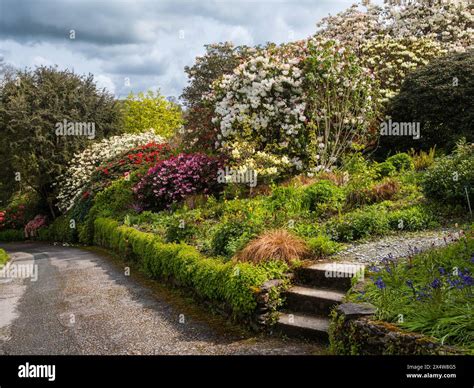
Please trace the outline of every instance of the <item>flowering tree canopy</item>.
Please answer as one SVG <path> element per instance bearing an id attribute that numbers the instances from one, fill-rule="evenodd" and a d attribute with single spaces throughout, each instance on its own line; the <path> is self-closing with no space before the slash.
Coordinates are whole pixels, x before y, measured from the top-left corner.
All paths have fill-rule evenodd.
<path id="1" fill-rule="evenodd" d="M 389 36 L 380 35 L 375 39 L 367 41 L 361 48 L 361 57 L 362 64 L 373 72 L 380 83 L 380 93 L 383 103 L 392 97 L 398 92 L 403 81 L 410 71 L 414 70 L 419 66 L 425 65 L 434 58 L 438 57 L 447 52 L 438 41 L 427 38 L 393 38 Z"/>
<path id="2" fill-rule="evenodd" d="M 317 25 L 320 29 L 316 34 L 331 39 L 336 39 L 353 48 L 357 53 L 367 41 L 378 38 L 380 34 L 387 35 L 393 38 L 428 38 L 438 41 L 443 49 L 450 51 L 464 51 L 473 45 L 474 27 L 473 6 L 466 0 L 461 0 L 449 2 L 416 0 L 408 2 L 404 2 L 400 5 L 386 4 L 382 6 L 376 6 L 367 1 L 365 6 L 354 4 L 350 8 L 335 15 L 324 18 Z"/>
<path id="3" fill-rule="evenodd" d="M 463 52 L 473 45 L 474 25 L 473 8 L 467 1 L 447 2 L 430 2 L 417 0 L 405 3 L 401 5 L 386 4 L 382 7 L 373 5 L 369 3 L 364 6 L 354 4 L 348 9 L 333 16 L 326 17 L 317 25 L 320 29 L 315 36 L 338 40 L 347 48 L 352 50 L 361 58 L 363 65 L 371 69 L 381 84 L 381 93 L 382 103 L 386 101 L 397 93 L 404 77 L 418 66 L 427 64 L 430 60 L 450 52 Z"/>

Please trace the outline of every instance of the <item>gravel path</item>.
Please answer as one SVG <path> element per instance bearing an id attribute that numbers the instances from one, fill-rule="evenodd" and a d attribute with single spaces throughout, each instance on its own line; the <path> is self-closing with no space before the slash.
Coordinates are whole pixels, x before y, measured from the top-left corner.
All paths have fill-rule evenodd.
<path id="1" fill-rule="evenodd" d="M 35 243 L 1 244 L 12 256 L 11 264 L 22 264 L 38 270 L 38 279 L 0 278 L 0 354 L 259 354 L 320 354 L 326 352 L 325 347 L 317 344 L 260 335 L 256 336 L 228 324 L 224 319 L 208 312 L 194 302 L 157 283 L 146 279 L 139 274 L 125 275 L 124 267 L 114 259 L 95 252 L 74 248 Z"/>
<path id="2" fill-rule="evenodd" d="M 407 257 L 411 254 L 444 245 L 454 241 L 459 238 L 459 232 L 452 230 L 440 230 L 436 231 L 429 231 L 410 233 L 401 233 L 397 235 L 389 236 L 373 241 L 351 245 L 333 257 L 336 260 L 342 260 L 351 262 L 370 263 L 376 263 L 390 254 L 395 258 Z"/>

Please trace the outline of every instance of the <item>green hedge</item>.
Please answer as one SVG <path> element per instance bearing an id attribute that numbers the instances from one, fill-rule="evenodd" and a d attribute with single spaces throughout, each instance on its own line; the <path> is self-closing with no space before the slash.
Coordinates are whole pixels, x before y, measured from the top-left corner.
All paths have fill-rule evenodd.
<path id="1" fill-rule="evenodd" d="M 63 215 L 63 216 L 56 218 L 53 223 L 46 227 L 42 228 L 38 230 L 38 240 L 47 241 L 54 241 L 70 243 L 76 243 L 78 240 L 78 226 L 77 222 L 74 228 L 72 228 L 71 217 L 67 215 Z"/>
<path id="2" fill-rule="evenodd" d="M 276 278 L 283 278 L 285 273 L 288 269 L 284 263 L 269 263 L 265 265 L 257 266 L 245 263 L 224 262 L 220 259 L 203 257 L 195 248 L 185 244 L 165 243 L 152 234 L 142 232 L 128 226 L 120 226 L 117 221 L 106 218 L 97 218 L 94 223 L 94 244 L 110 249 L 127 259 L 136 261 L 147 275 L 155 279 L 172 279 L 180 285 L 194 290 L 198 295 L 215 303 L 224 304 L 229 307 L 235 317 L 248 317 L 254 312 L 257 305 L 255 295 L 259 288 L 265 281 Z"/>
<path id="3" fill-rule="evenodd" d="M 21 241 L 25 240 L 24 230 L 8 229 L 6 230 L 0 231 L 0 241 L 4 242 L 17 241 Z"/>

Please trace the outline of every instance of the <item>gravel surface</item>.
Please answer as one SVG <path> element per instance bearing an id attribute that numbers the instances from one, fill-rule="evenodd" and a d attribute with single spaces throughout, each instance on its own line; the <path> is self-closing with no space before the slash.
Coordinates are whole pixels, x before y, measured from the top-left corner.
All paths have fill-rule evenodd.
<path id="1" fill-rule="evenodd" d="M 351 262 L 370 263 L 376 263 L 390 254 L 395 258 L 399 258 L 406 257 L 414 253 L 445 245 L 458 239 L 459 237 L 459 232 L 454 230 L 442 230 L 438 231 L 428 231 L 412 233 L 402 233 L 395 235 L 386 237 L 373 241 L 351 245 L 332 258 L 336 260 L 342 260 Z"/>
<path id="2" fill-rule="evenodd" d="M 12 255 L 11 264 L 38 265 L 38 280 L 0 278 L 0 354 L 156 354 L 179 355 L 196 354 L 319 354 L 327 352 L 324 345 L 261 335 L 251 334 L 230 324 L 190 299 L 157 283 L 146 279 L 140 274 L 125 275 L 124 266 L 115 259 L 94 251 L 36 243 L 13 243 L 0 245 Z"/>

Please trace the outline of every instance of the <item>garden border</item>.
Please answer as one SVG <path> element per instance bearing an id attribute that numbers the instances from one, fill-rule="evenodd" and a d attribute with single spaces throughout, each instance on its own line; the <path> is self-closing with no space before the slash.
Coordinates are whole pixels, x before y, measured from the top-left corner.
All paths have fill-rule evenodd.
<path id="1" fill-rule="evenodd" d="M 468 352 L 453 346 L 442 345 L 433 338 L 422 334 L 404 331 L 392 324 L 374 319 L 375 307 L 368 303 L 345 303 L 338 306 L 332 311 L 329 332 L 331 351 L 338 355 L 462 355 Z"/>

